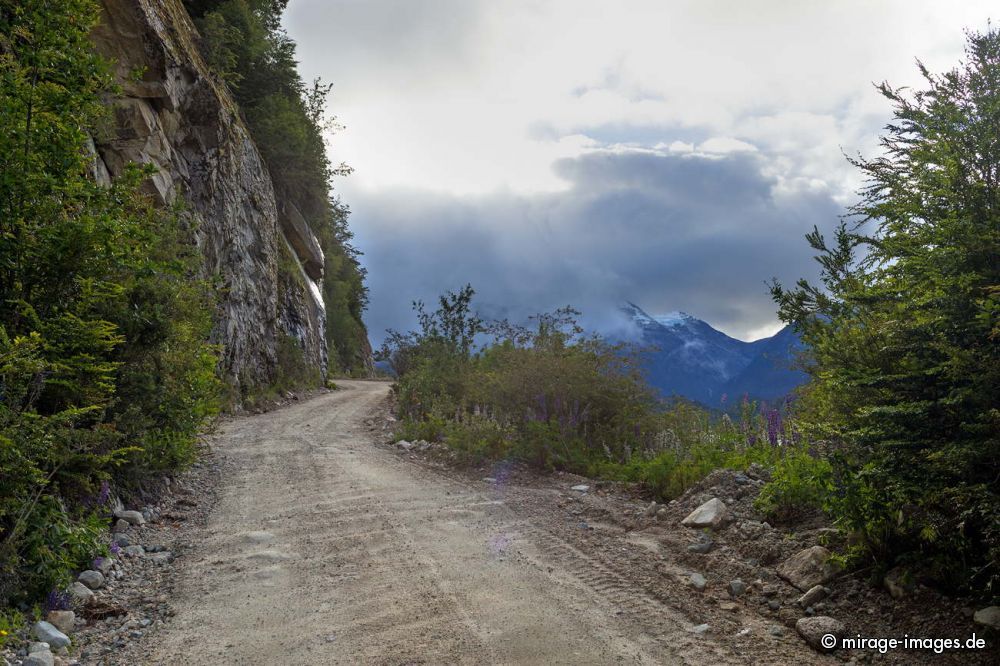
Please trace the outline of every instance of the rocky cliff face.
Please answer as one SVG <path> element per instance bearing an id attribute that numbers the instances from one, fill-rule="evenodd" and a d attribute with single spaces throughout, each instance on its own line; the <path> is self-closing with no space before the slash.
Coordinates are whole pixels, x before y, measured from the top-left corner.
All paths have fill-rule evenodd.
<path id="1" fill-rule="evenodd" d="M 131 162 L 154 165 L 158 171 L 143 186 L 161 206 L 180 204 L 197 224 L 197 239 L 206 259 L 205 271 L 219 282 L 220 305 L 213 338 L 224 346 L 223 371 L 242 390 L 269 383 L 275 377 L 278 347 L 292 337 L 310 366 L 325 369 L 328 355 L 324 332 L 325 307 L 316 281 L 322 277 L 322 252 L 307 225 L 277 201 L 269 173 L 228 91 L 214 81 L 198 52 L 195 29 L 179 0 L 103 0 L 104 18 L 94 37 L 98 50 L 113 62 L 123 94 L 112 101 L 114 123 L 105 136 L 95 137 L 97 157 L 94 174 L 99 178 L 115 178 Z"/>

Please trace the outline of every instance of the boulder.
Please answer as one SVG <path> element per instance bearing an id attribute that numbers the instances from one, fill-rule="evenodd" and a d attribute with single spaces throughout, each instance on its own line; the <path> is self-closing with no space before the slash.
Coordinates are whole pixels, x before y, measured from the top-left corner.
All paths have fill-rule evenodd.
<path id="1" fill-rule="evenodd" d="M 124 511 L 119 511 L 114 514 L 116 519 L 123 520 L 129 524 L 139 526 L 144 525 L 146 521 L 142 513 L 134 510 L 126 510 Z"/>
<path id="2" fill-rule="evenodd" d="M 716 498 L 712 498 L 693 511 L 682 521 L 682 525 L 687 527 L 702 528 L 717 528 L 724 522 L 728 514 L 728 509 L 724 502 Z"/>
<path id="3" fill-rule="evenodd" d="M 82 571 L 77 580 L 92 590 L 96 590 L 104 587 L 105 579 L 103 575 L 99 571 L 91 570 Z"/>
<path id="4" fill-rule="evenodd" d="M 38 640 L 47 643 L 51 648 L 58 649 L 69 646 L 72 640 L 50 623 L 46 621 L 39 621 L 34 626 L 34 633 Z"/>
<path id="5" fill-rule="evenodd" d="M 1000 631 L 1000 607 L 996 606 L 991 606 L 979 610 L 974 613 L 973 619 L 975 623 L 993 628 Z"/>
<path id="6" fill-rule="evenodd" d="M 797 621 L 795 626 L 797 631 L 808 644 L 819 652 L 827 652 L 836 648 L 846 632 L 846 628 L 840 621 L 828 616 L 803 617 Z M 836 637 L 835 641 L 830 640 L 829 635 Z"/>
<path id="7" fill-rule="evenodd" d="M 795 554 L 778 567 L 777 572 L 780 577 L 802 591 L 806 591 L 813 587 L 827 582 L 833 578 L 840 570 L 839 566 L 830 561 L 831 553 L 825 548 L 821 546 L 813 546 Z"/>
<path id="8" fill-rule="evenodd" d="M 75 612 L 66 610 L 54 610 L 47 613 L 46 620 L 62 632 L 67 634 L 73 631 L 75 627 Z"/>

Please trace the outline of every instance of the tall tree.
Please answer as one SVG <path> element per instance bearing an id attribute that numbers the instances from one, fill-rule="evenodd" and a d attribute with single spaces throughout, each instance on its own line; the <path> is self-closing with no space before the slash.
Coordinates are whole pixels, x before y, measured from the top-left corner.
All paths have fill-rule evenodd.
<path id="1" fill-rule="evenodd" d="M 918 62 L 926 87 L 915 92 L 882 84 L 877 89 L 893 104 L 894 116 L 881 141 L 882 156 L 850 160 L 867 178 L 860 199 L 830 245 L 816 230 L 807 237 L 822 267 L 822 287 L 801 281 L 792 290 L 775 283 L 772 290 L 783 320 L 798 324 L 814 356 L 806 402 L 814 434 L 840 445 L 838 513 L 847 527 L 865 534 L 868 554 L 881 564 L 910 563 L 936 581 L 992 595 L 1000 586 L 1000 223 L 1000 33 L 993 29 L 968 33 L 965 61 L 949 72 L 934 75 Z"/>

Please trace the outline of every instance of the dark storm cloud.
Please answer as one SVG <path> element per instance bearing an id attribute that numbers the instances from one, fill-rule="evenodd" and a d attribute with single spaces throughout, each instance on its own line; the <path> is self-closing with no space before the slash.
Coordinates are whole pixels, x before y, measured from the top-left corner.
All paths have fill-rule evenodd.
<path id="1" fill-rule="evenodd" d="M 489 315 L 521 319 L 533 313 L 571 304 L 583 310 L 589 324 L 606 329 L 616 326 L 616 305 L 630 299 L 653 313 L 681 309 L 739 335 L 775 320 L 765 282 L 774 276 L 786 282 L 816 273 L 804 235 L 815 224 L 826 230 L 835 225 L 840 208 L 826 192 L 776 194 L 776 180 L 766 175 L 766 158 L 750 151 L 716 156 L 678 154 L 597 152 L 557 163 L 556 169 L 572 185 L 564 192 L 540 195 L 500 195 L 470 198 L 401 191 L 383 192 L 376 198 L 355 197 L 353 222 L 370 272 L 371 305 L 367 318 L 373 339 L 380 340 L 386 327 L 405 328 L 412 325 L 410 302 L 418 298 L 432 303 L 438 293 L 470 283 L 477 289 L 479 309 Z"/>

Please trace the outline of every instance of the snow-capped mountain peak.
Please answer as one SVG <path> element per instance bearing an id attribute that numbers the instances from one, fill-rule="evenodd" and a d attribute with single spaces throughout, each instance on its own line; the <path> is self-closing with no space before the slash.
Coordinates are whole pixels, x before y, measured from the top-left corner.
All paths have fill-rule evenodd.
<path id="1" fill-rule="evenodd" d="M 792 368 L 792 360 L 802 344 L 793 330 L 786 328 L 771 338 L 750 343 L 732 338 L 695 317 L 680 311 L 669 312 L 661 315 L 651 315 L 633 303 L 627 303 L 620 309 L 637 326 L 640 345 L 648 348 L 643 357 L 649 381 L 666 396 L 679 395 L 716 407 L 721 395 L 728 392 L 733 395 L 747 393 L 754 397 L 769 399 L 783 395 L 805 380 L 805 374 Z"/>
<path id="2" fill-rule="evenodd" d="M 653 315 L 652 319 L 661 325 L 670 327 L 682 325 L 694 319 L 691 315 L 681 311 L 673 311 L 662 315 Z"/>

